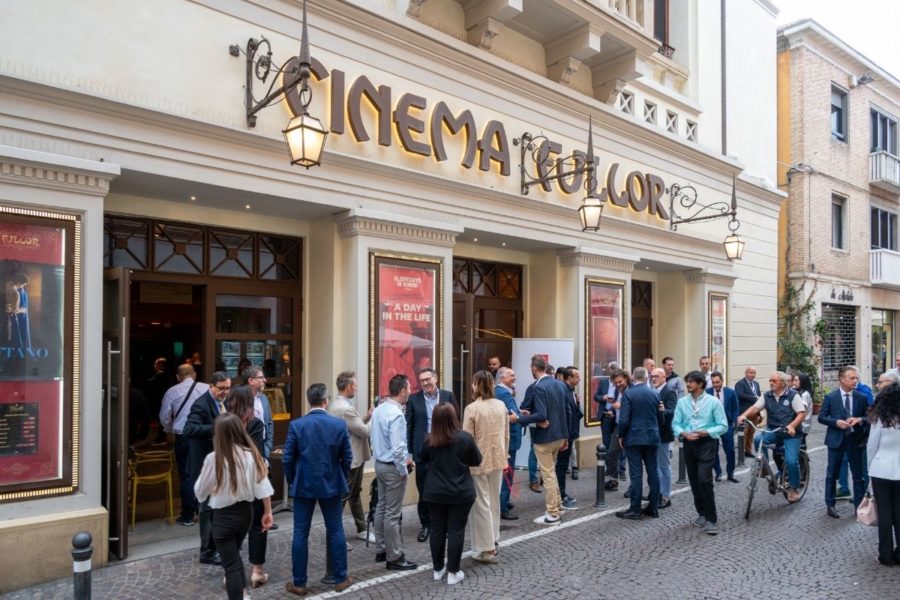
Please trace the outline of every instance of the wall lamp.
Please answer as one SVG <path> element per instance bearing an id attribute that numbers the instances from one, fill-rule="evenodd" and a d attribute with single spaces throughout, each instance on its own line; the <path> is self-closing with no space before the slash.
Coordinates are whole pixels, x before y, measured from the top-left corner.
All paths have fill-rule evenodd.
<path id="1" fill-rule="evenodd" d="M 291 119 L 283 132 L 290 154 L 292 164 L 308 168 L 320 165 L 327 132 L 319 119 L 310 115 L 307 110 L 313 95 L 308 83 L 311 66 L 307 26 L 307 3 L 303 0 L 302 17 L 301 44 L 299 55 L 286 60 L 276 71 L 263 98 L 257 101 L 253 92 L 254 81 L 258 80 L 265 85 L 273 68 L 271 45 L 265 37 L 258 39 L 250 38 L 245 50 L 236 45 L 229 45 L 229 53 L 237 58 L 243 51 L 246 57 L 245 109 L 248 127 L 255 127 L 258 112 L 277 103 L 289 95 L 297 94 L 300 102 L 288 103 L 290 107 L 298 105 L 303 109 Z M 280 77 L 282 85 L 275 89 Z"/>
<path id="2" fill-rule="evenodd" d="M 741 260 L 746 242 L 737 233 L 741 223 L 737 220 L 736 176 L 733 176 L 733 182 L 732 195 L 730 204 L 724 201 L 714 202 L 707 205 L 699 203 L 697 190 L 693 186 L 687 185 L 672 184 L 666 191 L 669 195 L 670 203 L 670 230 L 675 231 L 680 224 L 692 223 L 729 217 L 728 228 L 730 232 L 723 242 L 726 258 L 730 261 Z M 678 213 L 679 208 L 686 212 Z"/>
<path id="3" fill-rule="evenodd" d="M 589 120 L 587 152 L 581 153 L 576 151 L 572 156 L 554 160 L 550 158 L 551 151 L 557 151 L 558 146 L 543 135 L 534 136 L 526 131 L 521 137 L 513 139 L 513 144 L 520 146 L 521 195 L 528 195 L 530 187 L 542 184 L 546 189 L 549 182 L 576 175 L 586 175 L 584 187 L 586 194 L 577 210 L 582 224 L 582 231 L 598 231 L 603 212 L 604 201 L 597 192 L 597 184 L 592 132 L 592 119 Z M 538 176 L 534 177 L 526 167 L 526 158 L 536 167 Z"/>

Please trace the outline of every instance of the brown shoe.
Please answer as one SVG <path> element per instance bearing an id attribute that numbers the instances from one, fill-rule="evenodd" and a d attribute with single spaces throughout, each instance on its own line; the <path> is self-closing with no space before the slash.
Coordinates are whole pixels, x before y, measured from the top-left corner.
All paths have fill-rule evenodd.
<path id="1" fill-rule="evenodd" d="M 353 579 L 348 576 L 344 581 L 339 583 L 335 585 L 335 592 L 341 592 L 345 590 L 353 584 Z"/>
<path id="2" fill-rule="evenodd" d="M 533 492 L 540 493 L 542 489 L 542 487 L 540 483 L 536 482 L 531 482 L 533 483 L 529 483 L 529 487 Z"/>
<path id="3" fill-rule="evenodd" d="M 292 581 L 288 581 L 285 586 L 286 592 L 293 594 L 300 596 L 306 596 L 308 592 L 308 587 L 300 587 L 295 585 Z"/>
<path id="4" fill-rule="evenodd" d="M 787 499 L 789 503 L 794 503 L 798 502 L 801 498 L 799 492 L 794 489 L 790 488 L 787 494 Z"/>

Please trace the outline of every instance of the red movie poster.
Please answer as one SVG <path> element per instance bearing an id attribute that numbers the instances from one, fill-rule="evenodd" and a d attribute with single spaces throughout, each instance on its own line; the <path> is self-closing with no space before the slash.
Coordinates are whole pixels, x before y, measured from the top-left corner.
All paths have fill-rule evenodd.
<path id="1" fill-rule="evenodd" d="M 593 399 L 598 385 L 602 376 L 608 376 L 607 367 L 610 362 L 622 363 L 622 342 L 621 335 L 622 329 L 623 307 L 622 301 L 624 288 L 620 285 L 588 281 L 588 331 L 589 341 L 588 346 L 591 377 L 588 397 L 590 401 L 588 416 L 592 417 L 597 415 L 598 405 Z"/>
<path id="2" fill-rule="evenodd" d="M 427 367 L 436 368 L 435 346 L 437 321 L 436 300 L 437 289 L 435 268 L 402 266 L 380 262 L 377 266 L 378 290 L 376 316 L 378 343 L 376 364 L 377 372 L 378 397 L 389 397 L 388 383 L 393 376 L 403 373 L 409 377 L 413 393 L 418 390 L 417 373 Z"/>

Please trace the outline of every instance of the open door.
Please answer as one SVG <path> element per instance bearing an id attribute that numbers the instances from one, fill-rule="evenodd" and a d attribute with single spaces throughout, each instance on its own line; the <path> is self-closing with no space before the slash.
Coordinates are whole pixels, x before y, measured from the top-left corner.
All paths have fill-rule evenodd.
<path id="1" fill-rule="evenodd" d="M 104 505 L 109 514 L 109 558 L 125 559 L 127 555 L 128 513 L 128 429 L 129 417 L 128 340 L 130 272 L 122 268 L 112 268 L 104 271 L 103 378 L 104 425 L 103 462 L 104 466 L 103 493 Z"/>

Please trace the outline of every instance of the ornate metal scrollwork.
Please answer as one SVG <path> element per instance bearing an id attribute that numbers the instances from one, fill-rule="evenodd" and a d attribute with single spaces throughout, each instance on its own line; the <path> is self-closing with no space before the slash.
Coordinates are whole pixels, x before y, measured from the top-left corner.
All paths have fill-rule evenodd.
<path id="1" fill-rule="evenodd" d="M 676 231 L 679 224 L 697 222 L 716 219 L 728 216 L 732 217 L 728 224 L 729 230 L 733 233 L 741 226 L 736 217 L 736 196 L 733 189 L 731 202 L 719 201 L 708 204 L 703 204 L 698 201 L 698 192 L 693 186 L 674 183 L 666 190 L 670 199 L 670 229 Z M 677 212 L 680 207 L 681 213 Z"/>

